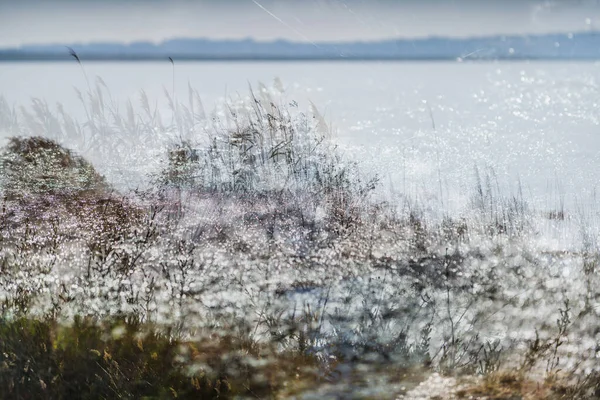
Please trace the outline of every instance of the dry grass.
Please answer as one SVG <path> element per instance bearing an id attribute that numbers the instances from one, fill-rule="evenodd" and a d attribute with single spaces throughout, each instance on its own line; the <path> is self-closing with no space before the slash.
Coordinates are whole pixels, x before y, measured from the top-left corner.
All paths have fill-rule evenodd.
<path id="1" fill-rule="evenodd" d="M 481 383 L 473 387 L 461 390 L 456 394 L 460 398 L 468 398 L 498 400 L 507 400 L 518 399 L 529 400 L 546 399 L 551 393 L 549 389 L 538 383 L 527 379 L 521 374 L 517 372 L 512 372 L 504 371 L 491 374 L 486 376 L 481 379 Z"/>
<path id="2" fill-rule="evenodd" d="M 261 397 L 278 398 L 283 395 L 292 395 L 323 380 L 317 359 L 307 355 L 275 352 L 268 346 L 259 346 L 247 338 L 214 335 L 204 340 L 180 340 L 173 337 L 166 330 L 142 324 L 131 318 L 115 318 L 110 320 L 76 319 L 73 325 L 64 326 L 54 321 L 35 321 L 23 319 L 0 322 L 0 333 L 3 339 L 0 345 L 0 397 L 16 399 L 43 398 L 140 398 L 148 396 L 155 398 L 218 398 Z"/>
<path id="3" fill-rule="evenodd" d="M 460 384 L 461 389 L 456 393 L 459 398 L 470 399 L 505 400 L 519 399 L 526 400 L 535 400 L 584 399 L 597 399 L 600 394 L 598 377 L 593 373 L 584 378 L 577 378 L 561 372 L 549 374 L 543 379 L 535 379 L 520 371 L 513 371 L 503 370 L 478 378 L 474 384 L 471 379 L 462 378 L 464 383 Z"/>

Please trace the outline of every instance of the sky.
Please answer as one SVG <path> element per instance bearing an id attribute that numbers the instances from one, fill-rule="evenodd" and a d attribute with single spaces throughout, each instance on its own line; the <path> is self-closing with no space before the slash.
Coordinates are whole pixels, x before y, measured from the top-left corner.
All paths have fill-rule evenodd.
<path id="1" fill-rule="evenodd" d="M 120 42 L 147 41 L 157 43 L 172 38 L 184 37 L 222 39 L 252 38 L 258 40 L 284 39 L 307 42 L 373 40 L 393 38 L 412 38 L 434 36 L 464 37 L 503 34 L 534 34 L 554 32 L 576 32 L 600 29 L 600 0 L 351 0 L 91 0 L 0 0 L 0 47 L 16 47 L 28 44 L 69 44 L 99 42 Z"/>

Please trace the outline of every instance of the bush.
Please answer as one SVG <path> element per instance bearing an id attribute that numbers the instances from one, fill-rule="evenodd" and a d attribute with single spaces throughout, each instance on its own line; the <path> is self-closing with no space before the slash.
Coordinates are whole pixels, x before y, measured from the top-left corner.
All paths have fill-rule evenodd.
<path id="1" fill-rule="evenodd" d="M 70 150 L 66 149 L 50 139 L 39 137 L 30 137 L 24 138 L 12 137 L 0 157 L 0 172 L 1 180 L 0 185 L 7 199 L 14 199 L 34 195 L 79 195 L 88 193 L 103 194 L 107 192 L 109 187 L 104 178 L 96 172 L 92 165 L 82 158 L 73 154 Z"/>
<path id="2" fill-rule="evenodd" d="M 140 324 L 135 317 L 115 317 L 101 322 L 90 318 L 76 318 L 72 325 L 64 326 L 53 320 L 43 321 L 28 319 L 0 320 L 0 397 L 15 399 L 44 399 L 152 398 L 161 399 L 174 398 L 187 399 L 232 398 L 241 396 L 274 396 L 282 390 L 290 390 L 285 383 L 300 385 L 303 380 L 312 381 L 318 377 L 308 369 L 316 363 L 308 357 L 293 357 L 281 354 L 275 359 L 268 358 L 271 353 L 267 347 L 258 348 L 232 337 L 215 337 L 211 340 L 197 341 L 184 341 L 175 339 L 166 331 L 162 332 L 152 326 Z M 246 363 L 243 358 L 253 358 L 264 362 Z M 237 359 L 230 357 L 238 352 L 246 357 Z"/>
<path id="3" fill-rule="evenodd" d="M 271 94 L 262 86 L 259 99 L 250 89 L 250 99 L 231 104 L 225 111 L 225 122 L 215 115 L 213 124 L 200 126 L 205 135 L 196 136 L 173 145 L 168 152 L 167 166 L 158 177 L 158 184 L 168 188 L 175 188 L 204 193 L 217 193 L 241 195 L 246 197 L 293 198 L 303 197 L 302 201 L 322 207 L 330 218 L 339 224 L 350 225 L 359 219 L 367 197 L 377 186 L 378 178 L 366 179 L 359 170 L 358 164 L 344 156 L 332 140 L 332 135 L 323 118 L 313 105 L 312 116 L 278 104 Z M 186 126 L 196 128 L 192 117 L 183 112 L 178 120 L 184 120 Z"/>

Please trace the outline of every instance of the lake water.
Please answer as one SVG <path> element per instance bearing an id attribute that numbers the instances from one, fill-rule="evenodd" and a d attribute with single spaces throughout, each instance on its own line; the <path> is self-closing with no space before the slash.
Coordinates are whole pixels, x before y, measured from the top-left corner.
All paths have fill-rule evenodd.
<path id="1" fill-rule="evenodd" d="M 147 94 L 151 103 L 166 108 L 164 89 L 174 93 L 179 100 L 186 99 L 188 82 L 201 96 L 207 111 L 224 99 L 248 95 L 248 84 L 256 86 L 259 81 L 269 85 L 278 77 L 285 87 L 286 98 L 307 109 L 311 100 L 338 133 L 337 139 L 347 152 L 361 161 L 367 169 L 376 171 L 393 193 L 404 193 L 420 199 L 432 199 L 448 208 L 459 208 L 473 191 L 476 166 L 480 172 L 495 175 L 494 182 L 506 194 L 516 193 L 520 181 L 525 197 L 542 209 L 555 209 L 562 198 L 570 205 L 589 203 L 593 197 L 600 178 L 600 64 L 578 62 L 499 62 L 477 63 L 437 62 L 428 63 L 410 62 L 176 62 L 174 73 L 170 62 L 119 63 L 84 63 L 85 72 L 92 85 L 96 76 L 101 77 L 117 102 L 124 104 L 128 98 L 137 104 L 142 88 Z M 74 63 L 0 63 L 0 94 L 12 105 L 30 105 L 32 96 L 44 99 L 52 106 L 59 101 L 70 115 L 81 117 L 84 111 L 73 88 L 85 89 L 87 84 L 82 69 Z"/>

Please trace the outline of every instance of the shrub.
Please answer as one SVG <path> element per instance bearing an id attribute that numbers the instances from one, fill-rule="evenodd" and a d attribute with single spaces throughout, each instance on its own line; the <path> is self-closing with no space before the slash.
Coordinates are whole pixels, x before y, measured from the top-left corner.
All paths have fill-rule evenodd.
<path id="1" fill-rule="evenodd" d="M 45 398 L 49 399 L 148 398 L 195 398 L 232 398 L 241 396 L 274 396 L 284 389 L 289 392 L 293 385 L 304 385 L 303 381 L 314 381 L 318 376 L 308 368 L 317 364 L 310 357 L 281 354 L 274 359 L 268 358 L 274 354 L 266 347 L 253 347 L 233 337 L 213 337 L 213 339 L 184 341 L 173 338 L 169 333 L 148 325 L 140 324 L 135 317 L 115 317 L 102 321 L 89 318 L 76 318 L 72 325 L 62 325 L 53 320 L 43 321 L 23 318 L 14 320 L 0 320 L 0 397 L 15 399 Z M 244 354 L 239 358 L 231 358 L 236 353 Z M 258 360 L 250 364 L 246 358 Z"/>
<path id="2" fill-rule="evenodd" d="M 30 137 L 26 138 L 12 137 L 0 158 L 1 185 L 6 198 L 13 199 L 29 195 L 66 195 L 90 193 L 105 193 L 109 188 L 104 178 L 96 172 L 92 165 L 88 162 L 52 140 L 40 137 Z"/>
<path id="3" fill-rule="evenodd" d="M 358 164 L 342 154 L 332 139 L 332 133 L 314 106 L 310 116 L 291 107 L 276 104 L 277 100 L 270 95 L 266 88 L 262 87 L 259 98 L 250 89 L 250 98 L 227 106 L 224 121 L 218 116 L 214 116 L 212 125 L 202 125 L 203 135 L 193 136 L 174 145 L 168 150 L 167 165 L 158 177 L 158 184 L 166 188 L 176 188 L 199 193 L 228 194 L 243 198 L 268 198 L 281 201 L 288 210 L 295 203 L 304 202 L 323 209 L 332 227 L 355 225 L 360 219 L 367 204 L 367 196 L 376 188 L 378 181 L 377 177 L 369 179 L 359 170 Z M 194 120 L 183 112 L 179 119 L 186 120 L 186 126 L 194 126 Z"/>

